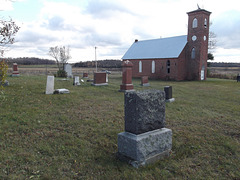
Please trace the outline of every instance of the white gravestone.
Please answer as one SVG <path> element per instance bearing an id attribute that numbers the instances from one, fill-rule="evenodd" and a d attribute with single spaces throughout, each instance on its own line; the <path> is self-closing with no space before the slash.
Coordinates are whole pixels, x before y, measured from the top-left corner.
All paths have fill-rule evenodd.
<path id="1" fill-rule="evenodd" d="M 54 90 L 54 76 L 47 76 L 46 92 L 46 94 L 53 94 Z"/>
<path id="2" fill-rule="evenodd" d="M 79 80 L 79 76 L 75 76 L 74 79 L 73 85 L 77 86 L 81 85 Z"/>
<path id="3" fill-rule="evenodd" d="M 71 77 L 73 77 L 72 72 L 72 66 L 69 64 L 65 64 L 64 67 L 64 71 L 68 72 L 67 73 L 67 77 L 73 78 Z"/>
<path id="4" fill-rule="evenodd" d="M 108 74 L 106 74 L 106 83 L 108 83 Z"/>

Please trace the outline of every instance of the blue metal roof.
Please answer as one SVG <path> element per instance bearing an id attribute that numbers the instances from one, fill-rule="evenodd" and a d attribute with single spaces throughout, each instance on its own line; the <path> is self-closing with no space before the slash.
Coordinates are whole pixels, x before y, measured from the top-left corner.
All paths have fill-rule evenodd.
<path id="1" fill-rule="evenodd" d="M 122 58 L 123 59 L 146 59 L 165 58 L 175 58 L 179 57 L 180 54 L 184 48 L 187 43 L 187 35 L 183 35 L 185 36 L 179 36 L 167 38 L 162 38 L 158 39 L 148 40 L 134 42 Z"/>

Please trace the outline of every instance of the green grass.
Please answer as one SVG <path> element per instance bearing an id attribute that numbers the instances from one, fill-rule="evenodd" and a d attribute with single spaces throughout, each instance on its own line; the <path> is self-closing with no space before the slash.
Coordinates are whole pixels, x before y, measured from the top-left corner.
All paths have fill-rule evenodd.
<path id="1" fill-rule="evenodd" d="M 5 99 L 1 98 L 0 105 L 0 179 L 240 179 L 240 84 L 232 80 L 209 79 L 205 81 L 168 82 L 154 80 L 150 81 L 151 87 L 141 87 L 139 78 L 132 81 L 136 90 L 153 89 L 162 89 L 166 85 L 173 85 L 173 95 L 176 100 L 175 102 L 166 104 L 166 127 L 173 130 L 173 145 L 170 157 L 147 166 L 136 169 L 129 165 L 118 160 L 115 155 L 117 151 L 117 134 L 124 131 L 124 94 L 118 92 L 121 82 L 121 77 L 116 75 L 110 75 L 109 86 L 95 87 L 86 82 L 81 86 L 72 86 L 72 81 L 55 81 L 55 88 L 66 88 L 70 90 L 70 94 L 54 95 L 45 95 L 46 81 L 46 76 L 31 76 L 7 77 L 11 85 L 5 88 Z"/>

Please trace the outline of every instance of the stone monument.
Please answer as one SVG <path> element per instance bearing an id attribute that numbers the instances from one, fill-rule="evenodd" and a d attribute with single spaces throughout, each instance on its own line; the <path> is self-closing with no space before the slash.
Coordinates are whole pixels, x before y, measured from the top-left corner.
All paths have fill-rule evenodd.
<path id="1" fill-rule="evenodd" d="M 17 63 L 13 63 L 13 68 L 12 77 L 16 77 L 20 76 L 18 69 L 18 67 Z"/>
<path id="2" fill-rule="evenodd" d="M 122 66 L 122 84 L 120 86 L 120 90 L 118 91 L 122 92 L 125 92 L 134 91 L 132 81 L 132 69 L 133 65 L 130 61 L 126 60 L 128 61 L 123 61 Z"/>
<path id="3" fill-rule="evenodd" d="M 65 64 L 64 67 L 64 71 L 68 72 L 67 73 L 67 77 L 72 78 L 73 77 L 72 72 L 72 66 L 69 64 Z"/>
<path id="4" fill-rule="evenodd" d="M 94 86 L 103 86 L 108 85 L 107 78 L 108 80 L 106 72 L 95 72 L 94 75 L 94 80 L 92 84 Z"/>
<path id="5" fill-rule="evenodd" d="M 174 102 L 175 100 L 176 99 L 172 97 L 172 86 L 165 86 L 164 88 L 166 100 L 166 102 Z"/>
<path id="6" fill-rule="evenodd" d="M 46 90 L 45 94 L 53 94 L 54 92 L 54 76 L 47 76 L 47 79 Z"/>
<path id="7" fill-rule="evenodd" d="M 143 166 L 147 164 L 152 163 L 158 160 L 168 156 L 171 150 L 172 146 L 172 130 L 165 128 L 165 92 L 158 90 L 148 90 L 140 92 L 125 92 L 125 132 L 119 133 L 118 136 L 118 151 L 117 155 L 120 160 L 126 161 L 130 164 L 135 167 Z"/>
<path id="8" fill-rule="evenodd" d="M 150 86 L 150 85 L 148 81 L 148 76 L 142 76 L 141 79 L 141 86 L 145 86 L 146 87 Z"/>
<path id="9" fill-rule="evenodd" d="M 73 80 L 73 84 L 74 86 L 78 86 L 81 85 L 79 80 L 79 76 L 74 76 Z"/>
<path id="10" fill-rule="evenodd" d="M 240 74 L 238 74 L 237 77 L 237 82 L 240 82 Z"/>

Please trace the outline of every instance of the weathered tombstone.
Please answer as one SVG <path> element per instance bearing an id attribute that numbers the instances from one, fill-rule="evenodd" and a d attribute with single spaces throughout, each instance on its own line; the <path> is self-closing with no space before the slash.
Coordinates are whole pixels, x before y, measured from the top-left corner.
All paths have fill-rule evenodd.
<path id="1" fill-rule="evenodd" d="M 73 80 L 73 84 L 74 86 L 78 86 L 81 85 L 79 80 L 79 76 L 74 76 Z"/>
<path id="2" fill-rule="evenodd" d="M 13 63 L 13 68 L 12 77 L 16 77 L 20 76 L 18 69 L 18 67 L 17 63 Z"/>
<path id="3" fill-rule="evenodd" d="M 47 76 L 47 77 L 46 92 L 44 93 L 49 94 L 53 94 L 54 92 L 54 76 Z"/>
<path id="4" fill-rule="evenodd" d="M 56 89 L 54 92 L 54 94 L 67 94 L 71 92 L 67 89 L 61 88 L 63 89 Z"/>
<path id="5" fill-rule="evenodd" d="M 73 77 L 72 72 L 72 66 L 69 64 L 65 64 L 64 67 L 64 71 L 68 72 L 67 73 L 67 77 L 72 78 Z"/>
<path id="6" fill-rule="evenodd" d="M 237 82 L 240 82 L 240 74 L 238 74 L 237 77 Z"/>
<path id="7" fill-rule="evenodd" d="M 149 82 L 148 81 L 148 76 L 142 76 L 141 79 L 141 86 L 146 86 L 144 87 L 150 86 Z"/>
<path id="8" fill-rule="evenodd" d="M 83 73 L 83 78 L 88 78 L 88 73 Z"/>
<path id="9" fill-rule="evenodd" d="M 94 86 L 101 86 L 108 85 L 107 80 L 106 82 L 107 78 L 107 74 L 104 72 L 95 72 L 94 75 L 94 80 L 92 84 Z"/>
<path id="10" fill-rule="evenodd" d="M 175 100 L 175 98 L 172 98 L 172 86 L 165 86 L 164 89 L 166 98 L 166 102 L 174 102 Z"/>
<path id="11" fill-rule="evenodd" d="M 164 157 L 169 156 L 172 146 L 172 130 L 165 128 L 165 92 L 158 90 L 148 90 L 141 92 L 125 92 L 125 132 L 119 133 L 118 136 L 118 152 L 117 154 L 119 159 L 127 162 L 135 167 L 143 166 L 150 163 L 154 162 Z"/>
<path id="12" fill-rule="evenodd" d="M 132 69 L 133 65 L 130 61 L 126 60 L 128 61 L 123 61 L 122 66 L 122 84 L 120 86 L 120 90 L 118 91 L 122 92 L 125 92 L 134 91 L 132 81 Z"/>

